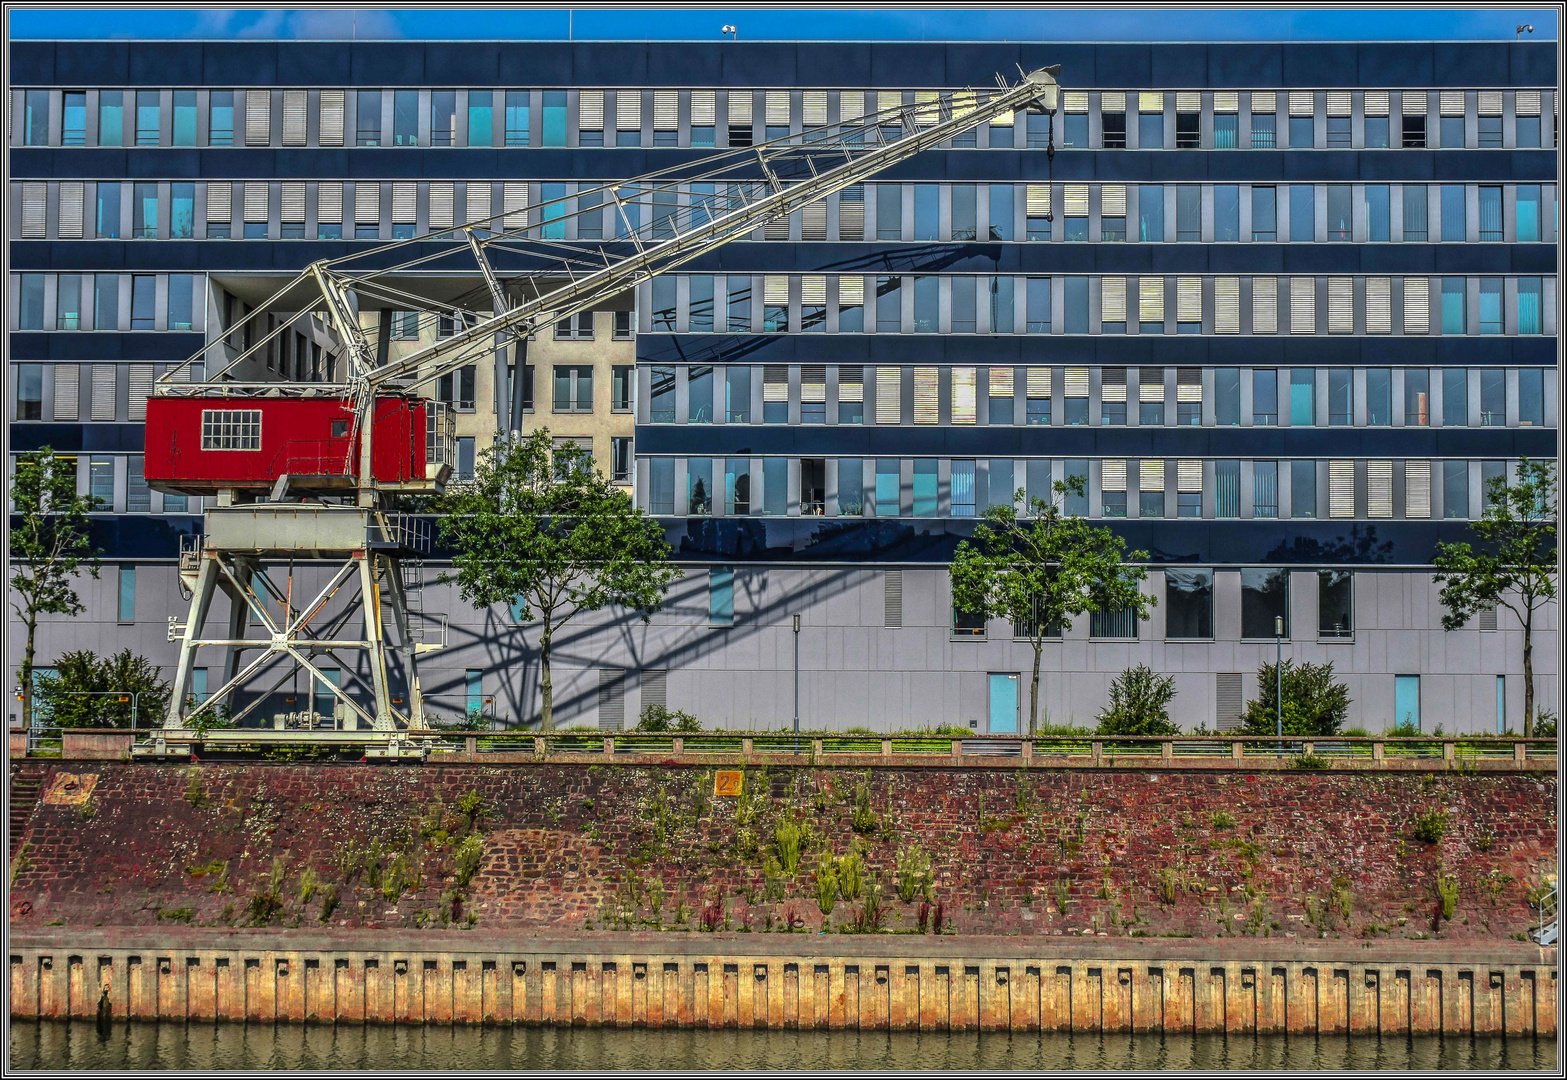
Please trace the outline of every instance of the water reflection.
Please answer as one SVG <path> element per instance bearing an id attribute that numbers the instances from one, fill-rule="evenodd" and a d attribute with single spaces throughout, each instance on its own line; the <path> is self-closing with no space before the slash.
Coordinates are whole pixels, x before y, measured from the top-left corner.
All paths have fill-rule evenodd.
<path id="1" fill-rule="evenodd" d="M 1558 1066 L 1555 1039 L 1146 1035 L 930 1034 L 859 1032 L 593 1030 L 589 1029 L 118 1023 L 102 1038 L 92 1023 L 16 1022 L 11 1026 L 11 1069 L 142 1070 L 498 1070 L 710 1070 L 1199 1070 L 1548 1070 Z"/>

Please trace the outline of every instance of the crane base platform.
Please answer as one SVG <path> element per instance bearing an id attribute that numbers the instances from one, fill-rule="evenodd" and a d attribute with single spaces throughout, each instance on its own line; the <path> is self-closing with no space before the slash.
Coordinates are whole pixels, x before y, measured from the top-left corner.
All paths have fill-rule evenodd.
<path id="1" fill-rule="evenodd" d="M 370 760 L 421 761 L 428 756 L 435 732 L 337 731 L 281 731 L 269 729 L 222 729 L 202 731 L 194 729 L 165 728 L 155 731 L 150 739 L 132 748 L 132 759 L 186 759 L 199 756 L 204 752 L 229 753 L 247 751 L 265 752 L 282 748 L 309 748 L 313 750 L 359 751 Z"/>

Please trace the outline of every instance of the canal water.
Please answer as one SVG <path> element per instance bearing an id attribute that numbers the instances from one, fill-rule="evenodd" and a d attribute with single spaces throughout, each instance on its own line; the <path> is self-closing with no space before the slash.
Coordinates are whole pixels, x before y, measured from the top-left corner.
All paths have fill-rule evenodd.
<path id="1" fill-rule="evenodd" d="M 1171 1035 L 946 1034 L 708 1030 L 662 1031 L 612 1029 L 258 1025 L 254 1024 L 116 1023 L 102 1035 L 92 1022 L 20 1021 L 10 1025 L 11 1070 L 644 1070 L 1334 1070 L 1557 1070 L 1558 1056 L 1555 1039 L 1514 1038 L 1209 1036 Z"/>

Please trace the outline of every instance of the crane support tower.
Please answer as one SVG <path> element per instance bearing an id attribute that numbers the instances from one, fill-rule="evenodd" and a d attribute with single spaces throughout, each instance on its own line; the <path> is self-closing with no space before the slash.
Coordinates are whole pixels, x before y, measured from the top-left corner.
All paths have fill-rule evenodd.
<path id="1" fill-rule="evenodd" d="M 180 649 L 170 704 L 155 745 L 312 740 L 364 746 L 371 755 L 415 754 L 430 729 L 419 684 L 417 657 L 445 646 L 445 629 L 412 617 L 405 577 L 430 546 L 429 519 L 404 511 L 411 497 L 441 495 L 452 475 L 452 419 L 420 389 L 481 359 L 495 363 L 499 438 L 514 436 L 522 424 L 522 364 L 532 331 L 586 311 L 801 208 L 1004 114 L 1058 110 L 1058 66 L 981 89 L 916 93 L 915 101 L 749 147 L 735 148 L 597 189 L 620 223 L 616 239 L 566 242 L 552 224 L 573 215 L 575 203 L 562 200 L 311 264 L 155 384 L 147 409 L 146 478 L 151 487 L 166 493 L 211 496 L 201 535 L 180 550 L 180 587 L 190 593 L 186 621 L 170 620 L 169 635 Z M 302 673 L 334 695 L 330 718 L 310 710 L 274 716 L 272 730 L 210 728 L 221 715 L 239 723 L 290 677 Z M 272 342 L 306 319 L 329 344 L 325 372 L 272 372 Z M 390 357 L 392 309 L 448 319 L 434 344 Z M 641 221 L 626 205 L 637 193 L 697 181 L 713 192 Z M 201 648 L 228 650 L 223 680 L 202 702 L 192 699 L 192 675 Z M 207 628 L 212 601 L 220 589 L 230 600 L 229 624 L 215 635 Z M 294 593 L 295 567 L 325 567 L 324 586 Z M 330 657 L 357 694 L 327 678 L 318 663 Z M 381 312 L 374 341 L 361 316 Z M 338 653 L 363 652 L 364 664 L 343 663 Z"/>

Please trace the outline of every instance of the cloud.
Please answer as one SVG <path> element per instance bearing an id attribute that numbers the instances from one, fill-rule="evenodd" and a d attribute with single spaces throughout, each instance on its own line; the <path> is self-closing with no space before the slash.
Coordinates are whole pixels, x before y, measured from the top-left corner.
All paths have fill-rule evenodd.
<path id="1" fill-rule="evenodd" d="M 202 38 L 216 38 L 227 37 L 232 31 L 233 24 L 241 13 L 232 9 L 203 9 L 195 12 L 194 29 L 195 36 Z"/>
<path id="2" fill-rule="evenodd" d="M 316 8 L 292 12 L 289 21 L 290 36 L 300 40 L 313 39 L 399 39 L 404 36 L 396 19 L 390 12 L 378 9 L 338 9 Z"/>

